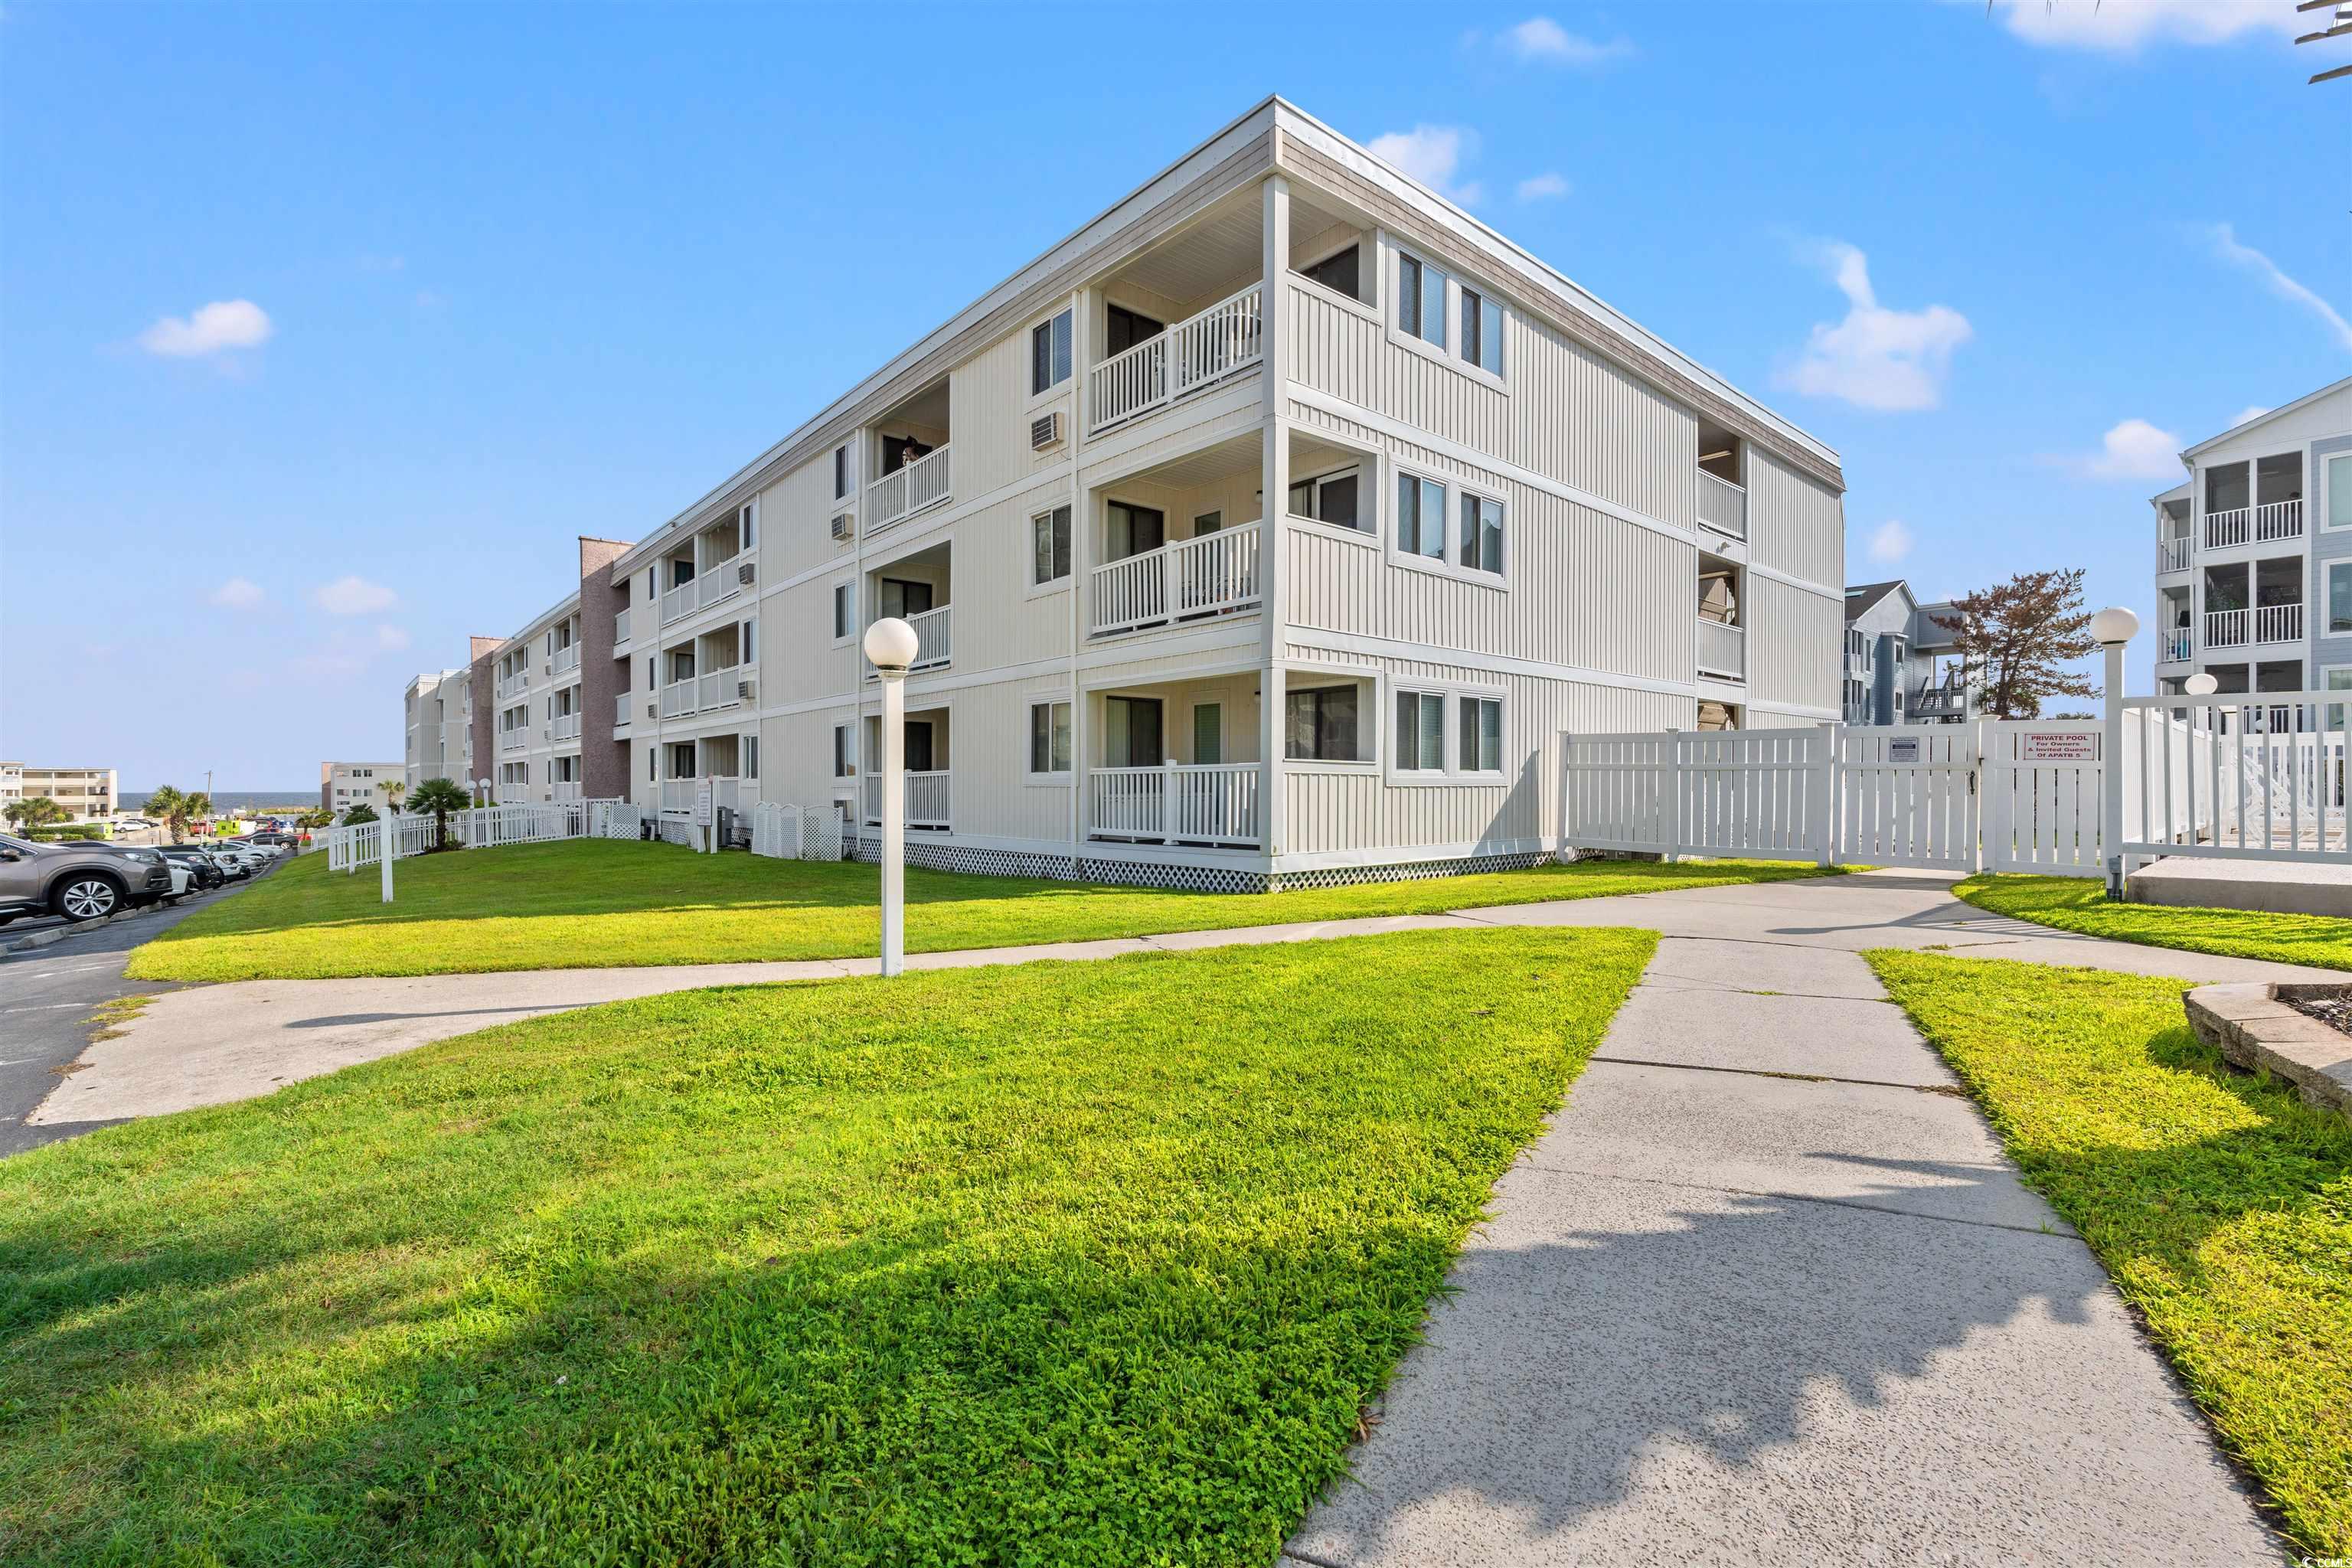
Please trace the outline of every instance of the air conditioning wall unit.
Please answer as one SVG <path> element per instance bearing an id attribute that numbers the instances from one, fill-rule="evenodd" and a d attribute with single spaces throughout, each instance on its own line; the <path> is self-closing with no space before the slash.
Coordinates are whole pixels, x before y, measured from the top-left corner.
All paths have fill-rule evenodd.
<path id="1" fill-rule="evenodd" d="M 740 563 L 737 569 L 739 585 L 751 585 L 755 580 L 755 563 Z"/>
<path id="2" fill-rule="evenodd" d="M 835 541 L 846 541 L 853 537 L 853 518 L 847 512 L 832 517 L 830 527 L 831 536 Z"/>
<path id="3" fill-rule="evenodd" d="M 656 703 L 649 700 L 646 706 L 646 716 L 649 720 L 657 718 L 657 710 Z"/>
<path id="4" fill-rule="evenodd" d="M 740 700 L 748 701 L 754 700 L 756 692 L 756 684 L 753 680 L 738 680 L 737 687 L 737 696 Z"/>
<path id="5" fill-rule="evenodd" d="M 1055 410 L 1032 420 L 1030 427 L 1030 440 L 1033 452 L 1050 450 L 1063 442 L 1062 412 Z"/>

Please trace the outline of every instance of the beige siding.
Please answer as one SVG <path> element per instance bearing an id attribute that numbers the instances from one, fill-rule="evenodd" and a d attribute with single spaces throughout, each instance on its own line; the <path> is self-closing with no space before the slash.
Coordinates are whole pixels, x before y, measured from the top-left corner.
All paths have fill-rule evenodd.
<path id="1" fill-rule="evenodd" d="M 1749 558 L 1754 563 L 1832 588 L 1842 588 L 1843 578 L 1843 522 L 1842 496 L 1766 454 L 1751 447 L 1748 464 Z"/>
<path id="2" fill-rule="evenodd" d="M 1752 700 L 1834 709 L 1837 703 L 1837 681 L 1843 621 L 1843 601 L 1751 574 L 1748 576 L 1745 620 L 1748 622 L 1749 689 Z"/>

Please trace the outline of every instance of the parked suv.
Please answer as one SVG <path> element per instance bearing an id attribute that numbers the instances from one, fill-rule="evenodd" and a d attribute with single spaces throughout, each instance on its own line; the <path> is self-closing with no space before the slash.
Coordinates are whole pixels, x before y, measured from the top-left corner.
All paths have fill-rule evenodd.
<path id="1" fill-rule="evenodd" d="M 72 922 L 98 919 L 139 903 L 151 902 L 173 893 L 173 879 L 163 858 L 151 850 L 40 845 L 0 834 L 0 921 L 53 912 Z"/>
<path id="2" fill-rule="evenodd" d="M 160 847 L 157 852 L 171 860 L 187 867 L 194 878 L 197 888 L 202 890 L 223 885 L 228 879 L 228 873 L 218 860 L 203 848 L 192 846 Z"/>

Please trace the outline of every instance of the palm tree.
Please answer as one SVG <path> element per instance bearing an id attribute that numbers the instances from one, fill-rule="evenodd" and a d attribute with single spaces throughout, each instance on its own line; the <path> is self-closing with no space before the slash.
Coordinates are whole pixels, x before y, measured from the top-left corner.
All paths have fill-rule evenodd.
<path id="1" fill-rule="evenodd" d="M 188 823 L 198 814 L 192 797 L 167 784 L 158 787 L 149 796 L 144 808 L 145 814 L 162 823 L 169 832 L 174 844 L 183 843 Z"/>
<path id="2" fill-rule="evenodd" d="M 396 814 L 406 791 L 405 784 L 398 779 L 385 779 L 376 786 L 385 798 L 387 812 Z"/>
<path id="3" fill-rule="evenodd" d="M 36 795 L 10 802 L 0 813 L 9 822 L 21 829 L 29 829 L 66 818 L 69 814 L 50 796 Z"/>
<path id="4" fill-rule="evenodd" d="M 455 782 L 445 777 L 424 780 L 415 793 L 406 798 L 407 810 L 415 814 L 432 814 L 436 825 L 435 850 L 448 848 L 446 825 L 449 812 L 468 810 L 472 803 L 469 795 Z"/>

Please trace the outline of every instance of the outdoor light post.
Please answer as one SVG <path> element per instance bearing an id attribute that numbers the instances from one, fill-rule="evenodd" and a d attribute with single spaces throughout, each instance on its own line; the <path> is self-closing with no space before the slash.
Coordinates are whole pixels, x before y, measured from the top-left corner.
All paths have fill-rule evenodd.
<path id="1" fill-rule="evenodd" d="M 885 616 L 869 626 L 863 638 L 863 652 L 879 674 L 883 696 L 881 766 L 877 780 L 881 795 L 881 974 L 893 977 L 903 973 L 904 797 L 904 679 L 919 648 L 918 634 L 904 619 Z"/>
<path id="2" fill-rule="evenodd" d="M 2126 607 L 2110 606 L 2092 616 L 2090 631 L 2105 651 L 2105 720 L 2102 752 L 2102 844 L 2105 856 L 2109 898 L 2118 900 L 2124 898 L 2123 811 L 2123 711 L 2126 647 L 2139 627 L 2137 615 Z"/>

